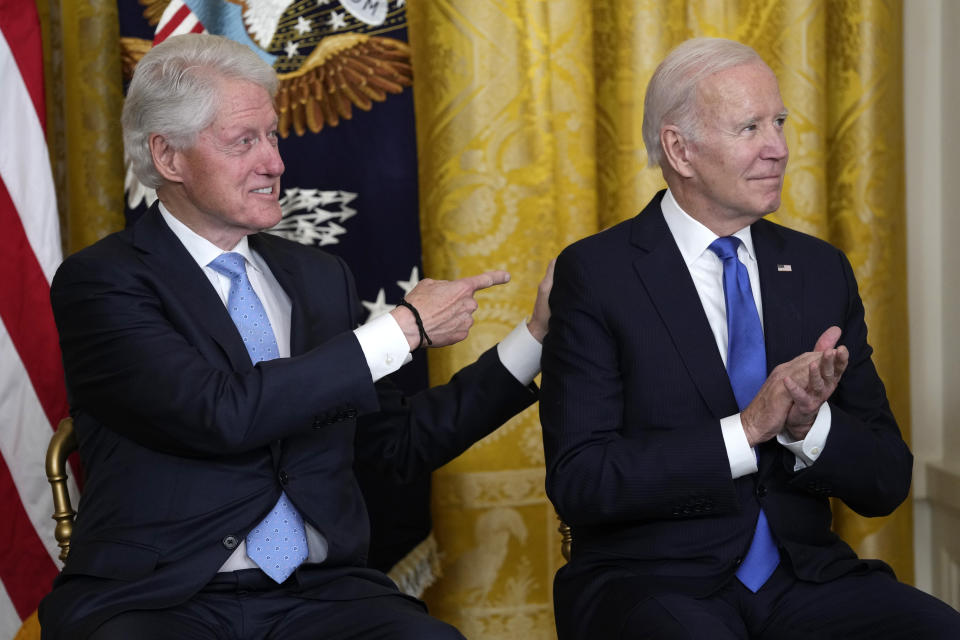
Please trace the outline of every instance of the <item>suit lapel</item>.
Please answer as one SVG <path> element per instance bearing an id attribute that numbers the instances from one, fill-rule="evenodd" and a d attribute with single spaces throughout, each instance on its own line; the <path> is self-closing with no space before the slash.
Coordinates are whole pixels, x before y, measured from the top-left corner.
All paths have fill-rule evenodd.
<path id="1" fill-rule="evenodd" d="M 243 371 L 252 366 L 248 353 L 236 328 L 221 300 L 202 270 L 163 220 L 155 203 L 142 217 L 133 228 L 133 245 L 139 250 L 141 259 L 146 266 L 158 275 L 158 280 L 169 284 L 170 293 L 177 298 L 184 307 L 193 310 L 192 317 L 221 347 L 234 370 Z"/>
<path id="2" fill-rule="evenodd" d="M 791 253 L 777 226 L 765 220 L 760 220 L 752 226 L 751 231 L 758 262 L 764 321 L 764 333 L 768 372 L 779 364 L 790 360 L 800 353 L 812 349 L 814 345 L 803 345 L 801 326 L 802 318 L 800 306 L 803 280 L 802 263 Z"/>
<path id="3" fill-rule="evenodd" d="M 796 255 L 791 254 L 783 236 L 776 225 L 766 220 L 760 220 L 752 225 L 751 232 L 757 257 L 764 319 L 764 333 L 768 372 L 780 364 L 790 360 L 803 351 L 811 349 L 813 345 L 802 345 L 801 316 L 800 306 L 803 278 L 802 264 Z M 773 439 L 757 448 L 760 476 L 767 474 L 775 463 L 785 457 L 784 450 Z M 793 456 L 789 454 L 787 458 L 792 464 Z"/>
<path id="4" fill-rule="evenodd" d="M 265 233 L 258 233 L 248 237 L 251 249 L 257 252 L 269 266 L 270 270 L 291 301 L 290 354 L 295 355 L 303 353 L 310 347 L 306 307 L 301 298 L 303 294 L 303 287 L 298 284 L 297 271 L 292 255 L 274 242 L 272 237 Z"/>
<path id="5" fill-rule="evenodd" d="M 660 208 L 661 193 L 632 221 L 631 242 L 638 251 L 634 266 L 652 302 L 670 334 L 674 345 L 710 410 L 718 419 L 736 412 L 736 401 L 721 357 L 694 284 L 680 252 L 667 226 Z"/>

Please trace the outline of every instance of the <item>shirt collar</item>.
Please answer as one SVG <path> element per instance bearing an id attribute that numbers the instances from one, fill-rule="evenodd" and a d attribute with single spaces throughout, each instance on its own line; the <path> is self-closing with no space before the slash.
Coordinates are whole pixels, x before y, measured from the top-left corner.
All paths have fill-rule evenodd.
<path id="1" fill-rule="evenodd" d="M 191 229 L 169 212 L 162 202 L 158 202 L 161 216 L 195 261 L 202 267 L 207 267 L 211 261 L 221 255 L 224 251 Z M 231 252 L 242 254 L 248 266 L 260 270 L 259 266 L 253 258 L 253 253 L 249 246 L 248 237 L 244 236 Z"/>
<path id="2" fill-rule="evenodd" d="M 707 227 L 692 217 L 680 207 L 668 188 L 665 195 L 661 201 L 661 208 L 667 225 L 677 244 L 685 263 L 688 267 L 697 260 L 707 251 L 710 244 L 719 237 Z M 747 226 L 732 234 L 741 240 L 751 260 L 756 260 L 752 238 L 751 227 Z"/>

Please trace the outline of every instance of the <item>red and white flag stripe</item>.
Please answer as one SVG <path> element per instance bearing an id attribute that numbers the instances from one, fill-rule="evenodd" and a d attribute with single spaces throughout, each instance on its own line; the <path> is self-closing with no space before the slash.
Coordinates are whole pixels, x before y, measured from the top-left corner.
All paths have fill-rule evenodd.
<path id="1" fill-rule="evenodd" d="M 0 2 L 0 140 L 4 141 L 0 148 L 0 455 L 0 637 L 12 637 L 24 619 L 33 612 L 58 571 L 56 543 L 53 538 L 52 502 L 43 467 L 45 451 L 55 423 L 68 412 L 56 331 L 49 302 L 49 283 L 61 259 L 59 225 L 53 181 L 44 132 L 45 121 L 41 33 L 36 7 L 32 1 Z"/>
<path id="2" fill-rule="evenodd" d="M 171 36 L 186 33 L 201 33 L 206 30 L 198 18 L 182 0 L 172 0 L 162 14 L 156 28 L 153 44 L 158 44 Z"/>

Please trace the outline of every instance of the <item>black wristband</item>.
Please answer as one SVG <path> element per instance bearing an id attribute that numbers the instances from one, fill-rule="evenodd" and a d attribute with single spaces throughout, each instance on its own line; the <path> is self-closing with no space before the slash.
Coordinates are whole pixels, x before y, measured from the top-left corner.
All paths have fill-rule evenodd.
<path id="1" fill-rule="evenodd" d="M 419 350 L 426 341 L 427 345 L 432 345 L 432 341 L 426 333 L 422 320 L 418 312 L 414 306 L 404 299 L 400 299 L 399 305 L 408 308 L 413 315 L 418 328 L 420 340 L 415 350 L 413 351 Z"/>

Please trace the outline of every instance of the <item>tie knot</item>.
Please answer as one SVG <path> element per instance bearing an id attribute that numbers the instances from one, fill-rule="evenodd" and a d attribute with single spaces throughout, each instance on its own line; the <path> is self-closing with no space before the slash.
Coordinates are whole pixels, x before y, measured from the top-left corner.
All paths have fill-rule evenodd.
<path id="1" fill-rule="evenodd" d="M 740 239 L 734 236 L 727 236 L 718 238 L 709 245 L 709 249 L 715 253 L 720 259 L 725 261 L 730 258 L 736 258 L 738 249 L 741 243 Z"/>
<path id="2" fill-rule="evenodd" d="M 222 274 L 231 278 L 246 274 L 245 258 L 241 254 L 233 252 L 227 252 L 221 254 L 209 263 L 209 267 Z"/>

